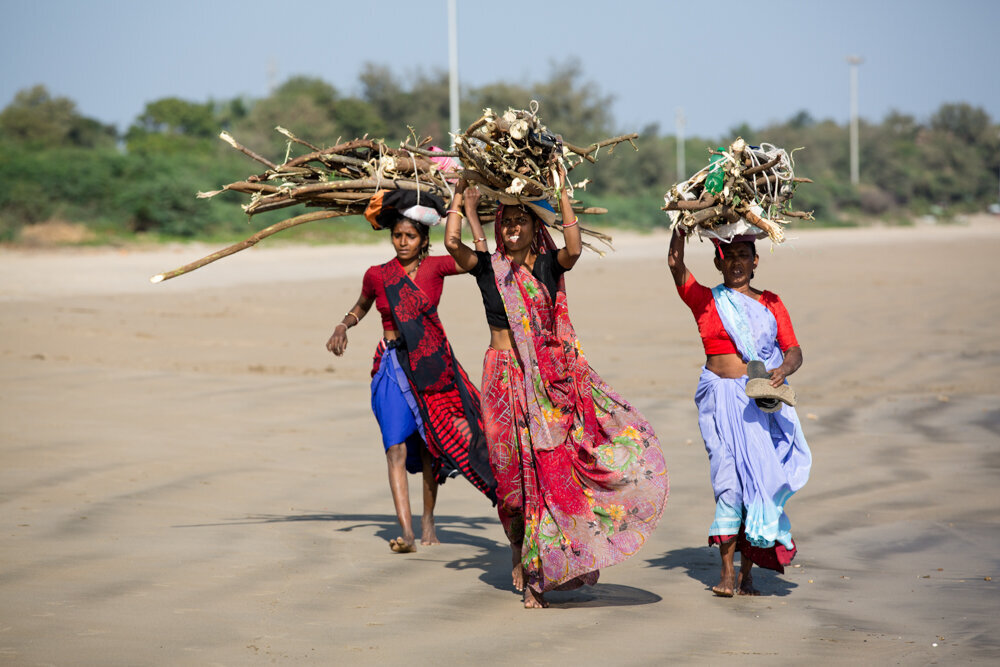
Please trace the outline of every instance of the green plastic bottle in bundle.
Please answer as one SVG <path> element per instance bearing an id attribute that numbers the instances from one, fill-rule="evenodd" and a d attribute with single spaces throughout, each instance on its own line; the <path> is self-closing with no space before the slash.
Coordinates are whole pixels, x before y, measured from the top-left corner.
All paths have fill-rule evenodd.
<path id="1" fill-rule="evenodd" d="M 722 163 L 725 159 L 723 155 L 712 155 L 710 161 L 710 168 L 705 183 L 705 189 L 712 194 L 717 195 L 723 191 L 724 185 L 724 172 Z M 720 153 L 724 151 L 724 147 L 718 147 L 717 149 Z"/>

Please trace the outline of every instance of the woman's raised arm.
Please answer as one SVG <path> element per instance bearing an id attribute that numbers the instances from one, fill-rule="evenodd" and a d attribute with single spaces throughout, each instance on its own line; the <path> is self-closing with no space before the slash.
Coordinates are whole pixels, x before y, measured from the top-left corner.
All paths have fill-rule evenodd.
<path id="1" fill-rule="evenodd" d="M 682 286 L 687 282 L 689 274 L 684 263 L 685 243 L 685 233 L 678 225 L 674 230 L 671 239 L 668 254 L 668 266 L 673 276 L 676 286 Z"/>
<path id="2" fill-rule="evenodd" d="M 444 243 L 446 248 L 455 261 L 457 269 L 463 272 L 467 272 L 473 269 L 478 263 L 478 258 L 474 250 L 462 242 L 461 237 L 463 214 L 461 210 L 462 202 L 467 184 L 464 179 L 460 179 L 457 184 L 455 194 L 448 208 L 446 223 Z"/>
<path id="3" fill-rule="evenodd" d="M 470 230 L 473 235 L 474 244 L 477 251 L 488 252 L 488 247 L 485 234 L 480 220 L 478 214 L 478 204 L 480 197 L 480 193 L 477 187 L 471 186 L 465 189 L 463 197 L 466 217 L 469 223 Z"/>
<path id="4" fill-rule="evenodd" d="M 563 235 L 566 246 L 557 252 L 557 259 L 562 267 L 568 270 L 574 266 L 582 253 L 582 240 L 578 220 L 572 210 L 569 188 L 566 183 L 567 176 L 564 168 L 560 164 L 555 171 L 551 172 L 556 189 L 559 194 L 559 203 L 563 224 Z"/>

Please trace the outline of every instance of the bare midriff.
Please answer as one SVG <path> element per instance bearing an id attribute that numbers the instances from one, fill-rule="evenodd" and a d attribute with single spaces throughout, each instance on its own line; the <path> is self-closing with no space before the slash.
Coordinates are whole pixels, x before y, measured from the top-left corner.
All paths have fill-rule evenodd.
<path id="1" fill-rule="evenodd" d="M 510 329 L 506 328 L 501 328 L 490 326 L 491 340 L 490 345 L 493 349 L 502 350 L 509 350 L 514 349 L 514 341 Z"/>
<path id="2" fill-rule="evenodd" d="M 385 340 L 394 340 L 397 338 L 397 334 L 396 330 L 390 329 L 384 329 L 383 336 Z"/>
<path id="3" fill-rule="evenodd" d="M 706 368 L 721 378 L 730 379 L 735 379 L 747 374 L 747 366 L 741 356 L 737 354 L 728 353 L 724 354 L 707 355 L 706 362 Z"/>

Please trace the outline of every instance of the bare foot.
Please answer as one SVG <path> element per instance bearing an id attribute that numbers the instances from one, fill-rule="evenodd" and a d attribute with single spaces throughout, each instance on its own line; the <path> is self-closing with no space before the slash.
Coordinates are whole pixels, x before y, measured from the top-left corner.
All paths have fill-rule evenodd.
<path id="1" fill-rule="evenodd" d="M 539 608 L 546 608 L 550 605 L 544 599 L 543 594 L 537 593 L 529 587 L 525 587 L 524 590 L 524 599 L 523 597 L 524 608 L 528 609 Z"/>
<path id="2" fill-rule="evenodd" d="M 710 588 L 715 595 L 722 597 L 733 597 L 734 593 L 734 585 L 735 573 L 731 570 L 728 572 L 723 568 L 719 584 Z"/>
<path id="3" fill-rule="evenodd" d="M 424 517 L 421 522 L 422 528 L 422 533 L 421 544 L 426 545 L 435 545 L 440 544 L 440 542 L 436 535 L 435 525 L 433 517 L 428 518 Z"/>
<path id="4" fill-rule="evenodd" d="M 522 543 L 510 543 L 512 563 L 512 582 L 515 589 L 520 592 L 525 590 L 525 584 L 527 577 L 521 559 Z"/>
<path id="5" fill-rule="evenodd" d="M 389 540 L 390 550 L 396 553 L 410 553 L 418 551 L 412 539 L 408 542 L 401 537 Z"/>
<path id="6" fill-rule="evenodd" d="M 737 584 L 738 588 L 737 595 L 756 596 L 761 595 L 760 591 L 754 588 L 753 583 L 752 576 L 749 572 L 745 574 L 741 571 L 739 575 Z"/>
<path id="7" fill-rule="evenodd" d="M 523 567 L 518 562 L 512 569 L 512 582 L 515 589 L 520 592 L 525 590 L 525 583 L 526 575 Z"/>

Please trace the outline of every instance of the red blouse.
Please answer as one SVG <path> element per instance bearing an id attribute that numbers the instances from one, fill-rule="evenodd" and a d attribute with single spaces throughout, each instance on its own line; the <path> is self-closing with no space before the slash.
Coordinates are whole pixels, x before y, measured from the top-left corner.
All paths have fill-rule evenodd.
<path id="1" fill-rule="evenodd" d="M 454 259 L 449 255 L 442 256 L 429 256 L 422 261 L 413 280 L 435 306 L 439 303 L 443 288 L 443 281 L 444 277 L 457 274 L 458 270 Z M 380 313 L 384 330 L 395 330 L 395 325 L 385 292 L 385 287 L 380 277 L 380 271 L 378 266 L 372 266 L 366 272 L 363 279 L 362 296 L 369 298 L 374 298 L 376 308 Z"/>
<path id="2" fill-rule="evenodd" d="M 684 285 L 676 287 L 682 300 L 692 311 L 707 355 L 724 354 L 739 354 L 737 347 L 727 332 L 716 309 L 715 300 L 710 289 L 698 283 L 690 272 Z M 766 290 L 759 296 L 759 302 L 770 310 L 777 322 L 777 342 L 783 353 L 798 344 L 787 310 L 777 295 Z"/>

